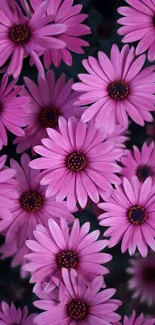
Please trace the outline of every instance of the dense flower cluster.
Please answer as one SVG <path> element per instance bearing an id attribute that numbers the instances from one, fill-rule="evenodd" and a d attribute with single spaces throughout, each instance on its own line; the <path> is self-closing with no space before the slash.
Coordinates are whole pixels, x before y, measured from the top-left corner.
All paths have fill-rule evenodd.
<path id="1" fill-rule="evenodd" d="M 71 66 L 73 62 L 72 53 L 84 54 L 83 48 L 89 46 L 88 40 L 92 30 L 84 22 L 89 15 L 82 12 L 83 6 L 74 0 L 3 0 L 0 4 L 0 66 L 2 75 L 0 86 L 0 231 L 5 240 L 0 248 L 1 260 L 11 256 L 11 267 L 20 266 L 20 275 L 34 285 L 33 293 L 40 299 L 32 303 L 44 312 L 28 315 L 27 307 L 16 309 L 13 302 L 10 307 L 5 301 L 0 301 L 0 325 L 123 325 L 154 325 L 155 319 L 149 315 L 146 320 L 142 314 L 137 318 L 134 310 L 129 319 L 126 315 L 122 324 L 119 308 L 123 300 L 116 289 L 109 289 L 106 274 L 111 273 L 112 269 L 109 262 L 116 256 L 109 250 L 121 242 L 121 254 L 134 255 L 127 270 L 129 276 L 128 287 L 132 291 L 133 297 L 150 305 L 155 304 L 155 129 L 154 125 L 155 97 L 155 64 L 145 67 L 147 49 L 149 62 L 155 60 L 155 0 L 124 0 L 129 5 L 118 8 L 118 12 L 124 16 L 117 21 L 123 25 L 117 32 L 125 37 L 121 41 L 127 43 L 139 41 L 136 48 L 124 45 L 120 50 L 116 44 L 112 45 L 109 56 L 102 51 L 98 51 L 97 57 L 90 55 L 81 62 L 86 72 L 78 74 L 79 82 L 70 79 L 64 67 L 56 72 L 51 65 L 58 68 L 61 63 Z M 141 140 L 141 147 L 128 145 L 132 130 L 129 125 L 137 125 L 145 128 L 149 139 Z M 96 216 L 96 221 L 101 230 L 92 229 L 92 223 L 82 215 L 85 208 L 89 215 L 90 207 Z M 30 58 L 29 65 L 34 68 L 36 78 L 27 77 L 23 67 L 28 56 Z M 15 146 L 16 155 L 12 155 L 12 142 Z M 21 74 L 24 71 L 24 82 Z M 116 294 L 119 299 L 112 298 Z M 151 125 L 146 124 L 153 121 Z"/>

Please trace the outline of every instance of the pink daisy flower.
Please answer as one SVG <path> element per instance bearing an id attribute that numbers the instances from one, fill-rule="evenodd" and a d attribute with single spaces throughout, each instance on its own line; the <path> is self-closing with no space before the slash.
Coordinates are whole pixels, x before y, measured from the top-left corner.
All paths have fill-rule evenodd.
<path id="1" fill-rule="evenodd" d="M 108 254 L 99 252 L 107 246 L 107 240 L 97 240 L 100 234 L 99 230 L 89 233 L 90 227 L 89 221 L 80 227 L 79 219 L 75 220 L 70 230 L 64 218 L 60 220 L 60 227 L 55 221 L 51 219 L 48 222 L 48 228 L 43 227 L 39 227 L 34 233 L 35 240 L 26 241 L 26 244 L 31 251 L 30 253 L 25 256 L 29 263 L 24 266 L 24 270 L 32 272 L 32 276 L 30 282 L 32 283 L 46 280 L 46 278 L 52 279 L 54 277 L 61 279 L 61 273 L 63 266 L 69 270 L 73 268 L 77 270 L 78 273 L 82 275 L 86 283 L 94 279 L 98 275 L 104 275 L 108 273 L 108 271 L 102 264 L 109 262 L 112 258 L 112 256 Z"/>
<path id="2" fill-rule="evenodd" d="M 126 316 L 125 315 L 123 322 L 121 323 L 122 322 L 117 322 L 113 324 L 116 325 L 127 325 L 125 324 L 132 325 L 154 325 L 155 321 L 155 318 L 147 319 L 149 320 L 144 320 L 144 315 L 142 314 L 138 317 L 136 319 L 136 314 L 134 310 L 130 318 Z"/>
<path id="3" fill-rule="evenodd" d="M 118 12 L 125 17 L 118 19 L 118 23 L 124 26 L 118 29 L 118 34 L 124 36 L 121 42 L 127 43 L 139 41 L 136 50 L 136 56 L 148 50 L 148 57 L 149 61 L 155 61 L 155 34 L 154 36 L 155 30 L 155 0 L 140 0 L 136 1 L 132 0 L 125 0 L 131 7 L 125 6 L 118 8 Z"/>
<path id="4" fill-rule="evenodd" d="M 51 283 L 47 277 L 47 280 L 46 280 L 42 282 L 38 282 L 34 285 L 33 289 L 33 293 L 38 297 L 41 299 L 46 300 L 54 300 L 58 302 L 59 302 L 60 296 L 59 298 L 60 290 L 59 292 L 60 285 L 60 281 L 57 279 L 55 279 L 55 285 L 52 286 Z M 62 284 L 61 285 L 62 287 Z"/>
<path id="5" fill-rule="evenodd" d="M 116 184 L 120 183 L 120 179 L 114 173 L 120 172 L 121 168 L 116 164 L 115 159 L 119 159 L 123 153 L 122 149 L 115 148 L 115 143 L 110 141 L 106 140 L 106 135 L 101 131 L 95 130 L 93 123 L 86 124 L 73 117 L 70 117 L 67 122 L 63 117 L 59 117 L 59 132 L 53 129 L 47 128 L 48 138 L 42 140 L 43 145 L 34 147 L 34 150 L 42 156 L 42 157 L 32 161 L 29 166 L 36 169 L 45 169 L 39 176 L 42 185 L 48 185 L 46 193 L 47 197 L 56 194 L 57 201 L 61 202 L 67 196 L 67 203 L 69 208 L 75 208 L 77 200 L 82 208 L 86 207 L 88 196 L 95 202 L 98 203 L 100 195 L 104 197 L 105 193 L 111 191 L 112 187 L 110 183 Z"/>
<path id="6" fill-rule="evenodd" d="M 127 268 L 127 272 L 129 273 L 131 277 L 128 282 L 128 288 L 133 291 L 133 293 L 132 297 L 146 303 L 146 304 L 150 306 L 154 304 L 155 302 L 155 255 L 153 254 L 147 257 L 148 258 L 143 259 L 138 256 L 130 260 L 130 267 Z"/>
<path id="7" fill-rule="evenodd" d="M 62 24 L 67 28 L 61 34 L 56 37 L 65 43 L 66 47 L 61 49 L 49 50 L 44 53 L 44 63 L 47 69 L 49 68 L 52 62 L 58 68 L 62 60 L 68 65 L 72 65 L 72 57 L 71 52 L 82 54 L 84 53 L 83 47 L 89 46 L 89 43 L 81 38 L 82 36 L 87 35 L 91 33 L 90 27 L 84 24 L 83 25 L 84 20 L 88 17 L 88 15 L 80 13 L 83 7 L 81 4 L 75 5 L 73 4 L 73 0 L 70 1 L 66 0 L 49 0 L 49 4 L 47 10 L 47 18 L 49 15 L 52 17 L 51 22 L 55 24 Z M 34 10 L 35 11 L 42 2 L 42 0 L 31 0 L 31 4 Z"/>
<path id="8" fill-rule="evenodd" d="M 36 314 L 32 314 L 28 316 L 28 310 L 26 306 L 22 309 L 18 308 L 17 310 L 13 302 L 10 307 L 6 302 L 2 301 L 0 311 L 0 324 L 7 325 L 32 325 L 34 324 L 33 321 Z"/>
<path id="9" fill-rule="evenodd" d="M 91 325 L 95 323 L 95 321 L 98 325 L 105 324 L 109 325 L 113 322 L 119 321 L 120 316 L 115 312 L 121 304 L 120 300 L 112 299 L 111 298 L 117 290 L 113 289 L 107 289 L 100 292 L 98 291 L 101 289 L 103 280 L 101 276 L 95 278 L 89 287 L 86 286 L 81 277 L 77 274 L 75 270 L 68 271 L 66 268 L 62 270 L 64 285 L 60 283 L 60 289 L 61 291 L 60 298 L 63 301 L 58 302 L 51 300 L 41 300 L 34 303 L 36 307 L 45 310 L 44 312 L 34 318 L 34 323 L 38 325 L 44 324 L 45 325 L 58 325 L 63 323 L 63 325 L 67 325 L 71 324 L 74 325 L 78 323 L 80 325 Z"/>
<path id="10" fill-rule="evenodd" d="M 142 69 L 145 61 L 145 54 L 135 59 L 134 50 L 133 46 L 130 50 L 129 45 L 125 45 L 120 52 L 118 48 L 114 43 L 111 50 L 110 59 L 102 52 L 98 52 L 98 60 L 90 56 L 87 60 L 83 60 L 83 64 L 88 73 L 89 74 L 79 74 L 78 76 L 81 81 L 73 85 L 73 89 L 84 93 L 78 97 L 80 98 L 76 104 L 80 106 L 91 104 L 85 111 L 82 116 L 82 121 L 86 122 L 95 117 L 95 123 L 97 128 L 104 126 L 106 131 L 112 132 L 117 122 L 124 128 L 127 129 L 129 124 L 128 116 L 135 122 L 140 125 L 144 126 L 144 121 L 152 121 L 152 115 L 148 112 L 154 110 L 155 98 L 154 91 L 155 93 L 155 73 L 153 73 L 155 67 L 153 66 Z"/>
<path id="11" fill-rule="evenodd" d="M 112 141 L 115 142 L 115 146 L 120 147 L 125 148 L 125 143 L 128 139 L 127 132 L 124 128 L 122 128 L 120 124 L 117 124 L 114 129 L 111 133 L 107 133 L 107 139 Z"/>
<path id="12" fill-rule="evenodd" d="M 68 210 L 65 201 L 60 204 L 56 203 L 55 199 L 54 197 L 46 198 L 45 195 L 46 187 L 37 184 L 34 180 L 39 174 L 39 170 L 35 171 L 30 169 L 28 166 L 30 159 L 27 154 L 23 154 L 21 158 L 21 166 L 13 159 L 11 159 L 10 165 L 16 172 L 15 176 L 17 183 L 16 187 L 18 192 L 18 197 L 14 201 L 14 206 L 12 210 L 12 221 L 7 229 L 6 234 L 6 243 L 10 242 L 15 238 L 18 249 L 24 246 L 26 239 L 33 239 L 33 231 L 36 227 L 37 224 L 42 224 L 46 226 L 48 223 L 48 219 L 52 217 L 52 218 L 56 219 L 61 217 L 66 218 L 67 222 L 72 222 L 74 219 L 73 215 Z"/>
<path id="13" fill-rule="evenodd" d="M 8 76 L 9 75 L 5 74 L 2 79 L 0 85 L 0 101 L 1 105 L 0 118 L 0 150 L 2 149 L 3 145 L 7 146 L 8 142 L 8 139 L 6 129 L 10 131 L 12 133 L 20 137 L 25 135 L 25 133 L 22 127 L 26 126 L 25 120 L 25 116 L 26 106 L 29 102 L 29 98 L 25 97 L 24 95 L 18 96 L 20 92 L 22 87 L 20 86 L 16 86 L 16 84 L 17 80 L 13 80 L 9 85 L 8 82 Z"/>
<path id="14" fill-rule="evenodd" d="M 121 246 L 121 250 L 123 254 L 128 248 L 130 256 L 134 254 L 136 249 L 137 248 L 140 253 L 143 257 L 146 257 L 148 253 L 148 245 L 154 252 L 155 250 L 155 186 L 152 185 L 152 180 L 149 176 L 142 184 L 136 176 L 132 176 L 131 181 L 124 177 L 122 185 L 112 192 L 111 198 L 107 199 L 105 203 L 100 203 L 98 206 L 105 211 L 98 218 L 100 221 L 100 225 L 109 227 L 104 233 L 104 235 L 110 237 L 109 244 L 108 246 L 111 247 L 115 246 L 119 241 L 122 241 Z"/>
<path id="15" fill-rule="evenodd" d="M 15 174 L 15 170 L 13 169 L 8 168 L 5 164 L 7 157 L 8 156 L 4 155 L 0 157 L 0 232 L 3 232 L 8 226 L 12 220 L 12 216 L 10 211 L 13 207 L 14 203 L 12 201 L 18 197 L 18 194 L 16 190 L 16 185 L 17 187 L 16 181 L 12 178 Z"/>
<path id="16" fill-rule="evenodd" d="M 65 43 L 59 39 L 55 38 L 54 36 L 62 33 L 66 30 L 66 26 L 63 24 L 50 24 L 51 16 L 43 17 L 47 9 L 48 5 L 48 1 L 44 0 L 41 4 L 32 15 L 31 17 L 23 15 L 22 11 L 20 9 L 15 1 L 11 3 L 11 9 L 8 4 L 0 10 L 0 31 L 1 29 L 0 38 L 0 67 L 7 62 L 10 58 L 10 62 L 8 66 L 7 71 L 9 75 L 13 75 L 14 78 L 18 77 L 21 71 L 23 63 L 23 59 L 28 56 L 30 56 L 35 64 L 42 78 L 44 78 L 44 68 L 39 58 L 38 51 L 44 52 L 48 50 L 63 48 L 65 47 Z"/>
<path id="17" fill-rule="evenodd" d="M 122 169 L 121 174 L 126 177 L 130 180 L 133 175 L 137 175 L 138 178 L 140 182 L 144 182 L 150 175 L 153 179 L 154 182 L 155 180 L 155 146 L 154 142 L 151 142 L 150 146 L 146 143 L 143 144 L 141 151 L 135 146 L 133 148 L 133 153 L 129 150 L 127 150 L 127 155 L 124 155 L 121 159 L 121 161 L 124 165 Z"/>
<path id="18" fill-rule="evenodd" d="M 57 81 L 55 81 L 55 76 L 53 71 L 49 70 L 46 75 L 46 77 L 44 80 L 38 77 L 38 86 L 30 79 L 26 77 L 24 79 L 28 90 L 24 89 L 22 92 L 23 95 L 28 97 L 30 102 L 27 106 L 27 114 L 26 118 L 27 126 L 24 130 L 26 135 L 21 139 L 21 137 L 17 137 L 13 143 L 18 143 L 17 152 L 22 152 L 28 149 L 29 147 L 41 144 L 41 139 L 47 136 L 46 127 L 57 128 L 59 116 L 64 116 L 67 120 L 70 115 L 80 117 L 81 113 L 73 103 L 74 103 L 77 98 L 77 93 L 73 91 L 71 87 L 73 83 L 73 79 L 66 82 L 66 77 L 63 73 Z"/>
<path id="19" fill-rule="evenodd" d="M 50 300 L 52 300 L 54 294 L 56 294 L 57 299 L 55 300 L 58 300 L 59 294 L 59 287 L 56 287 L 56 285 L 53 289 L 50 282 L 48 277 L 47 279 L 46 279 L 42 282 L 38 282 L 34 285 L 33 289 L 33 293 L 38 297 L 41 299 Z"/>

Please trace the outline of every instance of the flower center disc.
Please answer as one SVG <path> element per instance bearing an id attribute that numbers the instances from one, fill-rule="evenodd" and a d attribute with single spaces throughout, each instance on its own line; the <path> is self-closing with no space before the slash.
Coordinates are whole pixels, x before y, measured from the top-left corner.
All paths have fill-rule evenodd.
<path id="1" fill-rule="evenodd" d="M 143 271 L 143 277 L 144 281 L 151 284 L 152 283 L 154 283 L 155 285 L 155 266 L 148 266 L 148 267 L 146 266 Z"/>
<path id="2" fill-rule="evenodd" d="M 133 207 L 128 210 L 128 217 L 130 222 L 135 225 L 140 225 L 144 223 L 144 222 L 147 218 L 147 214 L 144 208 L 138 205 Z"/>
<path id="3" fill-rule="evenodd" d="M 152 174 L 151 167 L 146 165 L 142 165 L 138 167 L 136 173 L 137 176 L 140 181 L 143 182 L 150 176 L 152 176 Z"/>
<path id="4" fill-rule="evenodd" d="M 71 302 L 68 306 L 68 315 L 72 318 L 70 319 L 81 320 L 87 315 L 87 307 L 85 303 L 82 301 L 77 299 L 72 301 Z"/>
<path id="5" fill-rule="evenodd" d="M 40 113 L 39 115 L 39 119 L 41 123 L 41 124 L 43 127 L 47 127 L 56 128 L 54 127 L 58 126 L 58 119 L 60 115 L 59 111 L 57 109 L 53 108 L 43 108 Z"/>
<path id="6" fill-rule="evenodd" d="M 65 268 L 69 269 L 70 270 L 71 268 L 75 268 L 76 264 L 77 266 L 78 260 L 76 253 L 72 251 L 68 250 L 65 251 L 63 251 L 58 254 L 57 258 L 57 262 L 60 268 L 64 267 Z"/>
<path id="7" fill-rule="evenodd" d="M 21 200 L 20 198 L 22 208 L 26 211 L 29 212 L 33 213 L 40 210 L 43 204 L 43 199 L 41 195 L 37 192 L 29 191 L 31 192 L 26 192 L 22 195 Z"/>
<path id="8" fill-rule="evenodd" d="M 26 25 L 16 25 L 12 27 L 10 31 L 10 36 L 13 41 L 14 42 L 18 44 L 23 44 L 27 43 L 30 37 L 30 32 Z"/>
<path id="9" fill-rule="evenodd" d="M 86 167 L 87 163 L 86 157 L 81 153 L 75 152 L 71 153 L 70 153 L 67 158 L 67 165 L 68 169 L 72 171 L 77 172 L 81 171 Z"/>
<path id="10" fill-rule="evenodd" d="M 113 82 L 109 85 L 108 90 L 110 97 L 116 100 L 122 100 L 126 98 L 128 96 L 129 92 L 129 88 L 128 84 L 127 84 L 123 81 L 117 81 Z"/>

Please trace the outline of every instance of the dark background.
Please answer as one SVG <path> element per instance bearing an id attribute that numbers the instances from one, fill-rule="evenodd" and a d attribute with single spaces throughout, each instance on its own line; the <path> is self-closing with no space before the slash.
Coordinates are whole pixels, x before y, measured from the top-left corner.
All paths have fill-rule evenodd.
<path id="1" fill-rule="evenodd" d="M 89 16 L 86 23 L 92 28 L 92 34 L 84 38 L 90 43 L 89 47 L 85 49 L 85 55 L 79 55 L 73 54 L 74 61 L 72 68 L 62 63 L 59 69 L 53 68 L 58 76 L 64 71 L 70 79 L 72 77 L 76 79 L 77 74 L 84 71 L 81 60 L 89 55 L 97 56 L 98 50 L 103 50 L 108 56 L 112 45 L 115 42 L 121 49 L 121 38 L 117 33 L 118 26 L 117 21 L 120 15 L 116 12 L 118 7 L 125 4 L 125 0 L 76 0 L 73 2 L 83 4 L 83 12 L 87 13 Z M 155 310 L 154 306 L 149 310 L 145 304 L 140 304 L 138 300 L 131 300 L 131 294 L 127 288 L 128 275 L 126 273 L 126 268 L 128 265 L 130 257 L 129 257 L 128 253 L 123 255 L 120 251 L 120 245 L 116 245 L 118 246 L 109 250 L 109 253 L 113 255 L 113 260 L 107 265 L 111 273 L 104 278 L 108 287 L 113 287 L 117 288 L 117 292 L 116 297 L 123 301 L 123 306 L 119 309 L 122 315 L 131 313 L 133 309 L 136 309 L 137 313 L 143 312 L 148 315 L 155 315 Z M 30 313 L 35 310 L 32 304 L 32 302 L 35 298 L 32 293 L 32 288 L 27 279 L 23 281 L 20 277 L 19 269 L 11 269 L 10 264 L 10 259 L 4 261 L 0 261 L 0 300 L 4 300 L 8 302 L 14 301 L 17 306 L 21 306 L 28 305 Z M 143 128 L 131 123 L 129 129 L 129 140 L 126 147 L 131 148 L 133 144 L 141 147 L 142 143 L 148 138 L 146 134 L 146 127 Z M 77 214 L 83 224 L 87 220 L 91 221 L 92 231 L 99 228 L 96 217 L 92 211 L 92 207 L 91 205 L 85 210 L 80 210 Z M 30 68 L 28 59 L 25 59 L 23 70 L 18 83 L 23 84 L 23 76 L 27 76 L 31 78 L 35 81 L 37 77 L 36 69 L 34 67 Z M 9 155 L 7 163 L 9 164 L 9 160 L 12 156 L 19 161 L 20 155 L 16 154 L 16 148 L 12 143 L 14 136 L 9 133 L 9 144 L 0 153 Z M 102 235 L 104 228 L 100 226 L 101 234 Z M 3 238 L 1 238 L 1 243 L 3 242 Z M 147 61 L 145 65 L 149 65 Z"/>

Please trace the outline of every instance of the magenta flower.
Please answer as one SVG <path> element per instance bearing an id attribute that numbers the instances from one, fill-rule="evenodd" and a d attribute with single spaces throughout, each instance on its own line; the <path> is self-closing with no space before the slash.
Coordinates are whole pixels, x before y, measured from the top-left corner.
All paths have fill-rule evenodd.
<path id="1" fill-rule="evenodd" d="M 117 145 L 118 149 L 120 147 L 125 148 L 125 143 L 128 139 L 127 132 L 124 128 L 122 128 L 120 124 L 117 124 L 112 132 L 107 134 L 107 139 L 111 141 L 115 142 L 115 148 Z"/>
<path id="2" fill-rule="evenodd" d="M 30 102 L 27 106 L 27 112 L 26 121 L 28 126 L 24 129 L 25 133 L 25 137 L 17 137 L 13 143 L 18 143 L 17 152 L 22 152 L 28 149 L 29 147 L 41 144 L 41 139 L 47 136 L 46 127 L 57 128 L 59 116 L 63 116 L 67 119 L 72 115 L 80 117 L 82 112 L 73 104 L 77 98 L 77 93 L 73 91 L 71 87 L 73 83 L 73 79 L 66 82 L 65 74 L 62 74 L 59 79 L 55 82 L 55 76 L 53 71 L 49 70 L 46 75 L 45 81 L 38 76 L 38 86 L 30 79 L 25 77 L 25 82 L 28 90 L 24 89 L 22 93 L 27 96 Z"/>
<path id="3" fill-rule="evenodd" d="M 54 299 L 52 300 L 41 300 L 34 303 L 36 307 L 45 310 L 44 312 L 34 318 L 34 323 L 38 325 L 58 325 L 62 323 L 65 325 L 73 324 L 74 325 L 78 323 L 80 325 L 91 325 L 95 323 L 99 325 L 104 324 L 110 325 L 112 321 L 113 322 L 119 321 L 120 317 L 115 311 L 122 303 L 118 300 L 114 299 L 110 299 L 116 291 L 115 289 L 107 289 L 100 292 L 98 291 L 101 289 L 103 280 L 102 276 L 97 277 L 94 279 L 89 287 L 86 286 L 81 277 L 77 274 L 75 270 L 68 271 L 66 268 L 62 270 L 64 285 L 60 283 L 60 299 L 63 300 L 57 303 Z"/>
<path id="4" fill-rule="evenodd" d="M 148 57 L 149 61 L 155 61 L 155 43 L 154 45 L 155 37 L 155 4 L 154 0 L 140 0 L 136 1 L 130 0 L 124 0 L 131 6 L 125 6 L 118 8 L 118 12 L 125 17 L 118 19 L 118 23 L 124 26 L 118 29 L 118 34 L 124 36 L 121 42 L 127 43 L 139 41 L 136 50 L 136 56 L 148 50 Z"/>
<path id="5" fill-rule="evenodd" d="M 125 324 L 132 325 L 154 325 L 155 321 L 155 318 L 149 319 L 145 321 L 144 320 L 144 315 L 142 314 L 138 317 L 136 319 L 136 314 L 134 310 L 130 318 L 126 316 L 125 315 L 123 322 L 121 323 L 122 322 L 117 322 L 113 324 L 116 325 L 127 325 Z"/>
<path id="6" fill-rule="evenodd" d="M 103 275 L 108 273 L 108 271 L 102 264 L 109 262 L 112 258 L 112 256 L 108 254 L 99 252 L 107 246 L 107 240 L 97 240 L 100 234 L 99 230 L 89 233 L 90 227 L 89 221 L 80 227 L 79 219 L 75 220 L 69 231 L 67 224 L 65 219 L 61 219 L 60 227 L 55 221 L 50 219 L 48 223 L 48 229 L 39 226 L 34 233 L 35 240 L 29 240 L 25 243 L 32 252 L 31 252 L 25 256 L 29 263 L 24 266 L 24 270 L 32 272 L 31 283 L 44 281 L 49 277 L 49 281 L 54 277 L 61 279 L 61 271 L 63 267 L 67 268 L 69 270 L 73 268 L 80 274 L 82 275 L 87 284 L 88 282 L 93 280 L 97 275 Z"/>
<path id="7" fill-rule="evenodd" d="M 16 239 L 16 243 L 18 248 L 23 248 L 26 239 L 33 239 L 33 231 L 38 223 L 46 226 L 48 223 L 48 219 L 52 217 L 54 219 L 62 217 L 67 219 L 68 222 L 72 222 L 74 219 L 73 215 L 68 210 L 65 201 L 60 204 L 56 203 L 55 199 L 54 197 L 46 198 L 45 195 L 46 187 L 38 185 L 34 180 L 39 174 L 39 170 L 37 171 L 31 170 L 28 166 L 30 159 L 27 154 L 23 154 L 21 158 L 21 166 L 13 159 L 11 159 L 11 166 L 16 172 L 15 179 L 16 177 L 17 185 L 18 197 L 14 201 L 14 206 L 12 210 L 12 217 L 13 219 L 8 228 L 6 232 L 6 243 L 10 242 L 14 239 Z"/>
<path id="8" fill-rule="evenodd" d="M 37 282 L 34 286 L 33 288 L 33 292 L 35 295 L 41 299 L 46 300 L 56 300 L 54 301 L 59 302 L 59 292 L 60 282 L 59 280 L 55 278 L 55 282 L 53 283 L 48 278 L 44 280 L 46 281 L 41 282 Z M 62 287 L 62 284 L 61 285 Z"/>
<path id="9" fill-rule="evenodd" d="M 89 43 L 81 38 L 81 36 L 87 35 L 91 33 L 90 28 L 82 22 L 89 16 L 80 12 L 83 6 L 81 4 L 73 5 L 73 1 L 63 0 L 56 0 L 58 1 L 49 0 L 49 4 L 47 10 L 47 17 L 51 16 L 54 18 L 50 21 L 55 24 L 62 24 L 67 28 L 61 34 L 57 36 L 57 39 L 63 41 L 66 45 L 66 47 L 61 49 L 49 50 L 44 53 L 44 63 L 47 69 L 49 68 L 52 62 L 58 68 L 62 60 L 68 65 L 72 65 L 72 57 L 71 52 L 80 54 L 84 54 L 83 47 L 89 46 Z M 34 10 L 35 11 L 43 0 L 31 0 L 31 4 Z"/>
<path id="10" fill-rule="evenodd" d="M 112 187 L 110 183 L 118 184 L 121 180 L 114 173 L 118 172 L 122 169 L 116 164 L 115 160 L 120 158 L 124 150 L 115 148 L 115 143 L 110 141 L 106 140 L 106 135 L 101 131 L 95 130 L 93 123 L 86 124 L 73 117 L 69 118 L 67 122 L 63 117 L 59 117 L 59 126 L 60 132 L 53 129 L 47 128 L 48 138 L 42 140 L 43 145 L 34 147 L 34 150 L 44 157 L 34 160 L 30 163 L 30 167 L 37 169 L 45 169 L 40 175 L 40 180 L 42 185 L 49 185 L 46 192 L 47 197 L 56 194 L 56 199 L 60 202 L 67 197 L 67 203 L 69 208 L 75 208 L 77 200 L 83 209 L 87 203 L 88 195 L 97 204 L 99 200 L 99 195 L 104 197 L 105 193 L 111 191 Z"/>
<path id="11" fill-rule="evenodd" d="M 24 135 L 25 133 L 22 127 L 26 126 L 25 120 L 25 116 L 26 106 L 29 102 L 29 98 L 26 97 L 21 95 L 20 97 L 18 96 L 20 92 L 22 87 L 20 86 L 16 86 L 16 84 L 17 80 L 13 80 L 9 85 L 8 82 L 8 76 L 6 73 L 1 80 L 0 89 L 0 103 L 1 107 L 0 112 L 0 150 L 2 149 L 3 145 L 7 146 L 8 140 L 6 129 L 10 131 L 12 133 L 19 136 L 20 137 Z"/>
<path id="12" fill-rule="evenodd" d="M 131 278 L 129 279 L 128 283 L 128 287 L 133 293 L 132 297 L 139 300 L 143 303 L 145 302 L 148 306 L 152 306 L 155 302 L 155 255 L 151 253 L 151 255 L 144 259 L 143 259 L 138 256 L 137 256 L 130 261 L 130 267 L 127 268 L 127 272 L 129 273 Z"/>
<path id="13" fill-rule="evenodd" d="M 110 59 L 102 52 L 98 52 L 98 60 L 90 56 L 87 60 L 83 60 L 83 64 L 88 73 L 89 74 L 79 74 L 78 77 L 82 81 L 73 85 L 73 89 L 84 93 L 78 97 L 80 98 L 76 104 L 80 106 L 91 104 L 85 111 L 82 116 L 82 121 L 86 122 L 95 117 L 96 128 L 104 126 L 106 131 L 112 132 L 117 122 L 120 123 L 123 128 L 127 129 L 129 123 L 128 116 L 136 123 L 143 126 L 145 121 L 152 121 L 152 117 L 149 111 L 154 111 L 155 97 L 155 74 L 153 73 L 155 67 L 153 66 L 142 69 L 145 61 L 145 54 L 135 59 L 134 54 L 134 47 L 130 49 L 128 45 L 124 45 L 120 53 L 117 45 L 114 44 L 111 50 Z"/>
<path id="14" fill-rule="evenodd" d="M 8 226 L 12 220 L 12 216 L 10 211 L 13 207 L 14 205 L 13 200 L 17 198 L 18 194 L 16 190 L 16 185 L 17 187 L 16 181 L 12 178 L 15 174 L 15 170 L 13 169 L 8 168 L 5 164 L 7 156 L 4 155 L 0 157 L 0 232 L 3 232 Z"/>
<path id="15" fill-rule="evenodd" d="M 14 304 L 12 303 L 10 307 L 6 302 L 2 301 L 0 311 L 0 324 L 7 325 L 32 325 L 34 324 L 33 321 L 36 314 L 32 314 L 28 316 L 28 310 L 26 306 L 22 309 L 18 308 L 19 309 L 16 309 Z"/>
<path id="16" fill-rule="evenodd" d="M 154 142 L 151 142 L 150 146 L 146 143 L 143 144 L 141 151 L 136 147 L 134 145 L 133 149 L 133 153 L 129 150 L 127 150 L 127 155 L 125 155 L 121 158 L 121 162 L 122 162 L 124 166 L 122 169 L 121 174 L 126 177 L 130 180 L 133 175 L 137 175 L 139 181 L 144 182 L 150 175 L 153 179 L 154 182 L 155 180 L 155 146 Z"/>
<path id="17" fill-rule="evenodd" d="M 8 66 L 7 71 L 9 75 L 13 75 L 14 78 L 18 77 L 21 71 L 23 63 L 23 59 L 29 55 L 36 66 L 42 78 L 44 78 L 44 69 L 42 64 L 39 58 L 38 52 L 40 51 L 44 53 L 48 50 L 63 48 L 65 47 L 65 43 L 59 39 L 55 38 L 54 36 L 62 33 L 66 30 L 66 26 L 63 24 L 54 24 L 50 23 L 51 16 L 47 17 L 43 17 L 47 9 L 48 5 L 48 1 L 44 0 L 37 8 L 34 14 L 30 18 L 27 14 L 25 17 L 15 1 L 11 3 L 11 9 L 8 4 L 0 10 L 0 31 L 1 29 L 0 38 L 0 67 L 10 59 L 10 62 Z"/>
<path id="18" fill-rule="evenodd" d="M 99 216 L 100 225 L 109 227 L 104 233 L 104 235 L 110 237 L 109 243 L 109 247 L 115 246 L 118 242 L 122 240 L 121 249 L 123 254 L 128 248 L 130 256 L 134 254 L 136 249 L 137 248 L 140 253 L 143 257 L 146 257 L 148 252 L 148 245 L 155 252 L 155 225 L 154 221 L 155 207 L 155 187 L 152 183 L 151 177 L 148 177 L 142 184 L 136 176 L 132 176 L 130 183 L 127 178 L 123 178 L 123 185 L 114 190 L 111 198 L 107 199 L 105 203 L 101 203 L 97 206 L 104 210 L 104 213 Z"/>

